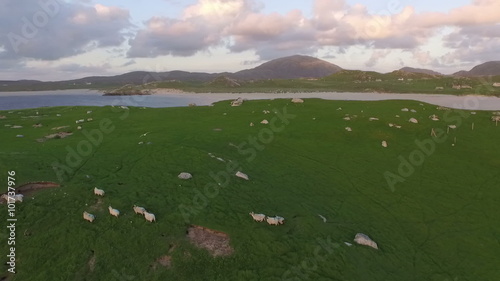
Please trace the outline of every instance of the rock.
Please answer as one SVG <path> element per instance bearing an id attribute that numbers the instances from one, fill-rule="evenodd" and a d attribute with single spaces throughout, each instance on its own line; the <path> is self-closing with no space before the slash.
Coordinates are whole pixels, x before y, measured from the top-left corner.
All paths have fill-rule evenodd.
<path id="1" fill-rule="evenodd" d="M 185 172 L 181 172 L 178 176 L 179 179 L 191 179 L 192 177 L 193 176 L 189 173 Z"/>
<path id="2" fill-rule="evenodd" d="M 23 138 L 25 136 L 23 135 L 16 135 L 17 138 Z"/>
<path id="3" fill-rule="evenodd" d="M 243 98 L 240 97 L 238 98 L 237 99 L 232 101 L 231 104 L 231 106 L 239 106 L 244 102 Z"/>
<path id="4" fill-rule="evenodd" d="M 362 233 L 357 233 L 353 241 L 357 243 L 357 244 L 364 245 L 371 247 L 375 249 L 378 249 L 378 246 L 376 242 L 375 242 L 370 238 L 366 235 Z"/>
<path id="5" fill-rule="evenodd" d="M 408 108 L 404 108 L 402 109 L 401 110 L 401 111 L 406 112 L 410 111 L 409 110 Z"/>
<path id="6" fill-rule="evenodd" d="M 235 175 L 238 177 L 243 178 L 241 179 L 249 180 L 248 176 L 245 174 L 239 171 L 237 171 Z"/>
<path id="7" fill-rule="evenodd" d="M 293 103 L 297 103 L 295 104 L 299 103 L 303 103 L 305 101 L 299 98 L 292 98 L 291 102 Z"/>

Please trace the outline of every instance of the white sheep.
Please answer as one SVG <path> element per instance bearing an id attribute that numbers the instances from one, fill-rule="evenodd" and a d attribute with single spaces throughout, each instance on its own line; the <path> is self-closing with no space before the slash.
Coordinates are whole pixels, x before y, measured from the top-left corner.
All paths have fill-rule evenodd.
<path id="1" fill-rule="evenodd" d="M 90 222 L 94 222 L 92 221 L 96 218 L 95 217 L 94 215 L 89 213 L 85 211 L 83 213 L 83 218 L 88 221 Z"/>
<path id="2" fill-rule="evenodd" d="M 105 193 L 104 190 L 100 189 L 99 190 L 96 186 L 94 189 L 94 194 L 97 195 L 104 196 Z"/>
<path id="3" fill-rule="evenodd" d="M 275 216 L 275 218 L 278 222 L 280 224 L 284 224 L 284 220 L 285 220 L 283 217 L 279 216 Z"/>
<path id="4" fill-rule="evenodd" d="M 381 142 L 383 143 L 381 143 L 384 148 L 386 148 L 388 145 L 386 141 L 385 140 Z"/>
<path id="5" fill-rule="evenodd" d="M 24 195 L 22 194 L 17 194 L 14 196 L 15 202 L 23 202 L 23 199 Z"/>
<path id="6" fill-rule="evenodd" d="M 266 216 L 263 214 L 256 214 L 253 212 L 248 213 L 251 215 L 254 220 L 260 222 L 264 221 L 264 220 Z"/>
<path id="7" fill-rule="evenodd" d="M 108 208 L 110 214 L 116 217 L 118 217 L 120 213 L 120 211 L 116 209 L 113 209 L 110 205 Z"/>
<path id="8" fill-rule="evenodd" d="M 25 197 L 21 194 L 16 194 L 13 196 L 12 197 L 6 194 L 2 194 L 0 198 L 3 199 L 8 203 L 23 202 L 23 197 Z M 13 202 L 9 202 L 9 197 L 10 199 L 10 201 L 14 201 Z"/>
<path id="9" fill-rule="evenodd" d="M 279 225 L 279 220 L 277 218 L 273 217 L 267 217 L 266 221 L 267 221 L 268 224 L 273 225 Z"/>
<path id="10" fill-rule="evenodd" d="M 81 130 L 82 128 L 82 126 L 77 126 L 77 130 Z"/>
<path id="11" fill-rule="evenodd" d="M 144 214 L 144 212 L 146 212 L 145 208 L 138 206 L 134 205 L 133 208 L 133 209 L 136 215 L 137 214 Z"/>
<path id="12" fill-rule="evenodd" d="M 146 211 L 144 211 L 144 216 L 147 221 L 151 222 L 155 221 L 156 223 L 155 215 L 152 213 L 150 213 Z"/>
<path id="13" fill-rule="evenodd" d="M 89 122 L 93 121 L 93 118 L 87 118 L 87 122 Z"/>

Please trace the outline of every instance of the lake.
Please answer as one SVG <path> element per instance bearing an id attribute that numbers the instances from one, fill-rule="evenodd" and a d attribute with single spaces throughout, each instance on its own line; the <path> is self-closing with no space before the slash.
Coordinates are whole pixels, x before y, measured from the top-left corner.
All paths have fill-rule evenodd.
<path id="1" fill-rule="evenodd" d="M 174 107 L 187 106 L 191 103 L 198 105 L 209 105 L 220 100 L 231 100 L 240 97 L 251 100 L 255 99 L 296 98 L 318 98 L 330 100 L 356 100 L 363 101 L 386 100 L 415 100 L 432 104 L 454 108 L 474 110 L 500 110 L 500 98 L 483 96 L 460 96 L 436 94 L 400 94 L 378 93 L 353 93 L 331 92 L 303 93 L 281 93 L 277 94 L 265 93 L 171 93 L 158 94 L 147 96 L 103 96 L 100 92 L 92 90 L 61 90 L 57 91 L 4 92 L 0 92 L 0 110 L 7 110 L 59 106 L 94 106 L 121 105 L 143 107 Z"/>

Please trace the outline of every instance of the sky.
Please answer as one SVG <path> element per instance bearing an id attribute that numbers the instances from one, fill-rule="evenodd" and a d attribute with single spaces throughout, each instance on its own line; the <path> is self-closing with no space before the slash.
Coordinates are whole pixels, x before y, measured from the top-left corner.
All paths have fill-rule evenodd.
<path id="1" fill-rule="evenodd" d="M 308 55 L 322 59 L 344 68 L 388 72 L 407 66 L 431 69 L 446 74 L 469 69 L 485 61 L 499 60 L 500 40 L 500 0 L 460 0 L 448 1 L 426 0 L 414 1 L 402 0 L 144 0 L 0 0 L 0 80 L 34 79 L 45 81 L 55 81 L 94 76 L 108 76 L 134 71 L 160 71 L 182 70 L 196 72 L 232 72 L 255 67 L 269 60 L 295 54 Z"/>

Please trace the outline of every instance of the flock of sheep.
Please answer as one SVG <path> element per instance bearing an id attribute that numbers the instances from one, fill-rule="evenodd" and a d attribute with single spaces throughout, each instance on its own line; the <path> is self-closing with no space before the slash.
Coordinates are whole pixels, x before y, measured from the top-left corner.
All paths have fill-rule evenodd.
<path id="1" fill-rule="evenodd" d="M 267 216 L 263 214 L 256 214 L 253 212 L 248 213 L 251 215 L 254 220 L 258 222 L 263 222 L 265 219 L 269 225 L 274 225 L 284 224 L 284 218 L 279 216 L 271 217 Z"/>
<path id="2" fill-rule="evenodd" d="M 134 205 L 133 208 L 135 214 L 140 214 L 144 215 L 145 219 L 150 222 L 156 221 L 155 215 L 153 213 L 149 213 L 145 208 L 138 206 Z M 96 216 L 92 214 L 85 211 L 83 213 L 83 218 L 89 222 L 93 222 Z M 108 208 L 109 212 L 112 216 L 118 217 L 120 213 L 120 211 L 109 206 Z M 104 196 L 105 192 L 103 190 L 96 187 L 94 189 L 94 194 L 100 196 Z"/>

